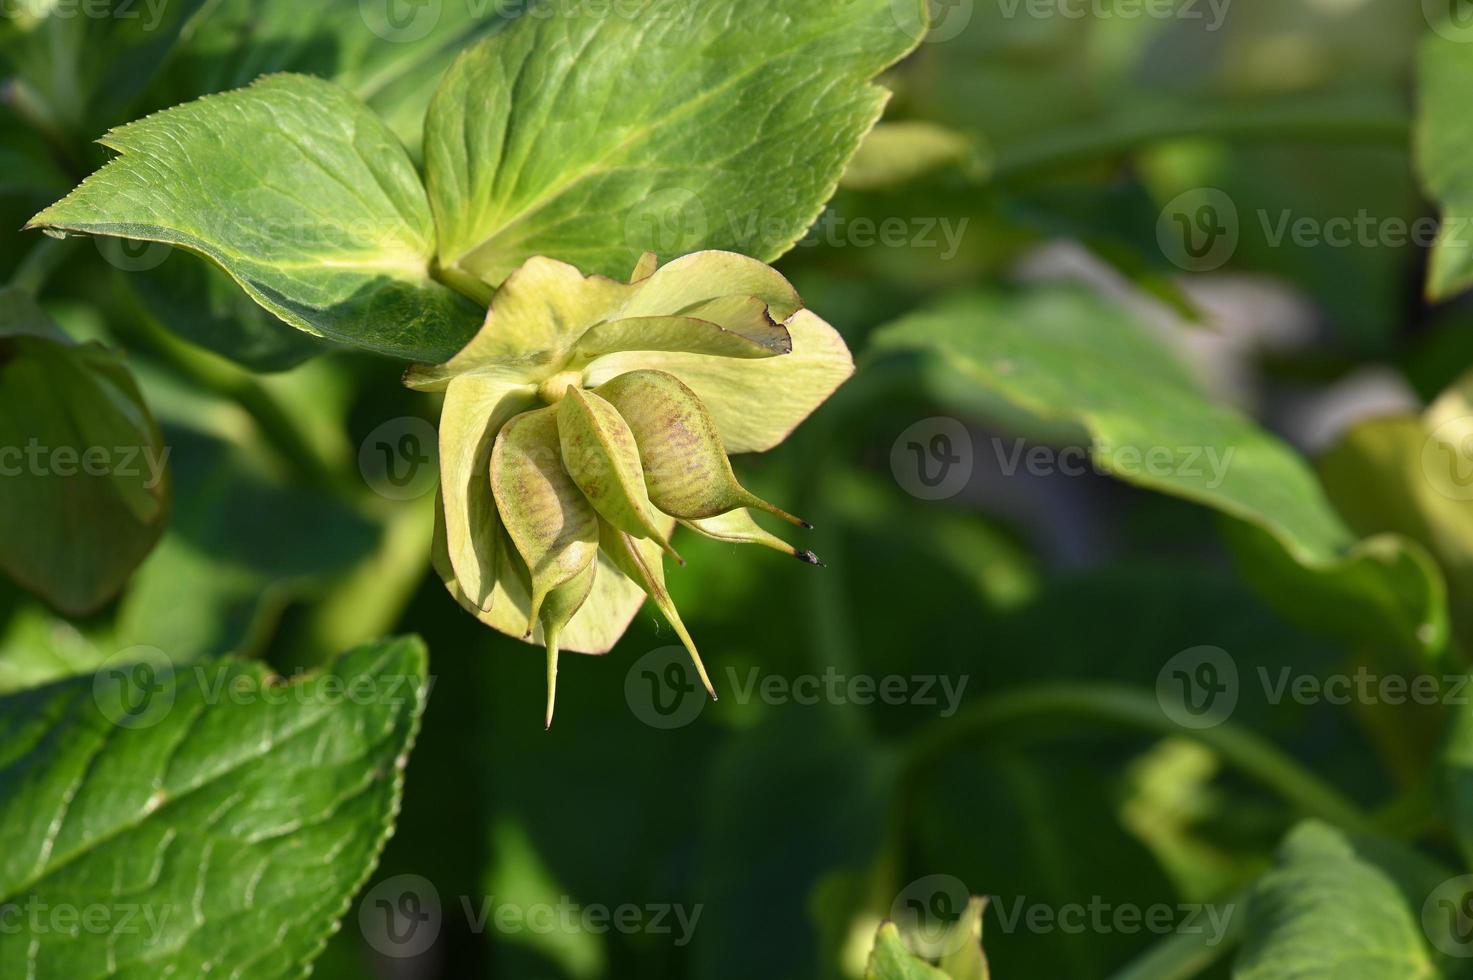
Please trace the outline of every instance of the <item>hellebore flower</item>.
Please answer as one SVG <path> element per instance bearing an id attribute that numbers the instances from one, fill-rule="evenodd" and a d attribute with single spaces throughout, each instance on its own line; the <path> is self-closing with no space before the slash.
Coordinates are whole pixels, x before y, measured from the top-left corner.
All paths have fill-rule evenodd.
<path id="1" fill-rule="evenodd" d="M 664 557 L 681 561 L 669 539 L 675 524 L 724 541 L 762 544 L 816 565 L 818 559 L 761 528 L 749 512 L 759 509 L 796 525 L 804 523 L 741 487 L 726 454 L 763 451 L 779 443 L 853 372 L 853 360 L 838 332 L 809 311 L 784 277 L 759 261 L 733 253 L 706 251 L 684 256 L 659 269 L 652 253 L 642 256 L 629 283 L 583 274 L 567 263 L 535 256 L 513 273 L 496 293 L 482 329 L 456 356 L 442 365 L 413 367 L 405 378 L 412 388 L 445 391 L 440 427 L 441 491 L 437 516 L 435 564 L 450 591 L 465 608 L 496 630 L 547 647 L 547 724 L 551 726 L 559 650 L 603 654 L 619 639 L 647 596 L 685 643 L 712 698 L 715 691 L 664 584 Z"/>

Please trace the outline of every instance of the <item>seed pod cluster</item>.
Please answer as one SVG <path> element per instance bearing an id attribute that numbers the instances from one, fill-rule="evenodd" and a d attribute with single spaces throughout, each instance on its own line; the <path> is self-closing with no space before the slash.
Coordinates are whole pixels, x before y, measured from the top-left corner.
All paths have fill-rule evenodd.
<path id="1" fill-rule="evenodd" d="M 551 723 L 560 650 L 605 653 L 622 634 L 642 601 L 650 599 L 686 645 L 709 692 L 716 697 L 699 654 L 665 587 L 664 560 L 683 563 L 670 539 L 675 523 L 721 541 L 760 544 L 817 565 L 817 559 L 761 527 L 751 514 L 755 509 L 802 527 L 804 522 L 745 489 L 732 470 L 728 452 L 762 451 L 778 443 L 853 371 L 852 359 L 839 334 L 808 310 L 784 278 L 761 262 L 732 253 L 700 251 L 658 269 L 653 255 L 643 256 L 628 283 L 583 274 L 568 264 L 534 257 L 502 284 L 481 331 L 450 362 L 410 370 L 410 386 L 446 392 L 440 430 L 442 481 L 435 554 L 437 568 L 457 601 L 501 632 L 545 645 L 548 671 L 547 725 Z"/>

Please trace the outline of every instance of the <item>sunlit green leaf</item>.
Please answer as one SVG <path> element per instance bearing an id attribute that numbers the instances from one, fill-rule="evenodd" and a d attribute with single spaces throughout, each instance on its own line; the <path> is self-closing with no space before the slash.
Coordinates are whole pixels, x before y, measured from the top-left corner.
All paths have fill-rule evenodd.
<path id="1" fill-rule="evenodd" d="M 427 177 L 438 226 L 439 261 L 449 274 L 495 286 L 533 254 L 553 255 L 606 276 L 624 276 L 645 249 L 667 255 L 721 247 L 771 261 L 797 242 L 833 191 L 843 167 L 883 108 L 887 93 L 869 81 L 915 46 L 925 5 L 907 0 L 716 0 L 693 5 L 679 0 L 645 0 L 596 16 L 561 6 L 520 18 L 469 49 L 451 68 L 430 107 L 424 140 Z"/>
<path id="2" fill-rule="evenodd" d="M 430 278 L 434 225 L 420 180 L 403 146 L 359 100 L 334 84 L 302 76 L 276 74 L 240 90 L 197 100 L 110 131 L 101 141 L 120 154 L 61 201 L 32 218 L 31 227 L 167 242 L 204 254 L 222 266 L 259 303 L 294 327 L 341 343 L 414 360 L 437 361 L 449 356 L 471 336 L 481 315 L 472 303 Z"/>
<path id="3" fill-rule="evenodd" d="M 5 975 L 147 977 L 220 973 L 245 978 L 303 976 L 375 863 L 397 812 L 402 776 L 426 694 L 426 652 L 419 640 L 401 639 L 349 651 L 325 673 L 283 681 L 258 664 L 223 662 L 213 670 L 168 672 L 162 664 L 134 664 L 0 699 L 4 778 L 0 783 L 0 816 L 7 828 L 7 846 L 0 856 L 0 900 L 7 909 L 102 909 L 106 919 L 101 928 L 8 928 L 0 932 L 0 968 Z"/>
<path id="4" fill-rule="evenodd" d="M 1441 581 L 1418 545 L 1391 536 L 1360 543 L 1331 507 L 1308 466 L 1288 447 L 1233 409 L 1210 401 L 1170 351 L 1117 306 L 1066 289 L 1013 296 L 984 293 L 957 295 L 883 329 L 874 339 L 877 351 L 926 351 L 940 356 L 956 372 L 1040 420 L 1080 424 L 1089 432 L 1096 464 L 1127 482 L 1202 504 L 1248 525 L 1272 541 L 1293 566 L 1320 580 L 1322 602 L 1353 608 L 1375 595 L 1382 636 L 1397 637 L 1412 647 L 1438 650 L 1445 641 L 1445 611 Z M 1354 587 L 1339 588 L 1348 577 Z"/>

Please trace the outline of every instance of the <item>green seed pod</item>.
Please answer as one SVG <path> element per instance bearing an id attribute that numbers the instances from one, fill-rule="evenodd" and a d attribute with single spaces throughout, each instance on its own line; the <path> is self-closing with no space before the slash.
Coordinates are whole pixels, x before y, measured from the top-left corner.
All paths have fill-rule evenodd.
<path id="1" fill-rule="evenodd" d="M 688 520 L 681 520 L 679 523 L 709 538 L 739 544 L 757 544 L 792 556 L 808 564 L 823 566 L 823 562 L 811 551 L 799 549 L 761 527 L 746 509 L 737 509 L 711 518 Z"/>
<path id="2" fill-rule="evenodd" d="M 540 617 L 543 629 L 547 660 L 547 694 L 545 716 L 545 728 L 550 729 L 554 713 L 559 653 L 558 641 L 561 631 L 581 608 L 591 594 L 596 578 L 598 562 L 592 561 L 580 572 L 563 584 L 551 590 L 542 606 Z"/>
<path id="3" fill-rule="evenodd" d="M 570 387 L 558 405 L 557 413 L 562 459 L 566 470 L 587 499 L 603 518 L 624 532 L 656 541 L 675 560 L 682 561 L 660 531 L 646 491 L 643 471 L 633 433 L 612 405 L 594 393 Z"/>
<path id="4" fill-rule="evenodd" d="M 638 445 L 650 499 L 662 511 L 679 519 L 711 518 L 737 508 L 756 507 L 802 527 L 808 524 L 756 496 L 737 483 L 717 428 L 698 396 L 674 376 L 660 371 L 637 371 L 619 376 L 596 389 L 596 393 L 614 406 L 628 423 Z"/>
<path id="5" fill-rule="evenodd" d="M 496 440 L 491 459 L 491 483 L 498 511 L 507 532 L 530 572 L 532 588 L 531 604 L 524 636 L 530 636 L 546 596 L 584 571 L 596 558 L 599 538 L 597 513 L 561 465 L 555 409 L 550 407 L 516 416 L 505 425 Z"/>
<path id="6" fill-rule="evenodd" d="M 730 252 L 696 252 L 660 268 L 651 254 L 641 257 L 628 284 L 590 275 L 551 259 L 533 258 L 500 285 L 481 331 L 454 357 L 439 366 L 417 366 L 405 376 L 410 387 L 446 392 L 440 430 L 441 496 L 437 512 L 434 564 L 453 596 L 470 612 L 501 633 L 546 645 L 548 692 L 545 720 L 552 719 L 560 651 L 603 653 L 613 646 L 646 598 L 655 604 L 690 651 L 703 681 L 715 696 L 699 654 L 665 586 L 663 554 L 679 559 L 669 541 L 677 518 L 697 532 L 726 541 L 761 544 L 817 564 L 817 559 L 758 527 L 745 508 L 760 508 L 797 524 L 802 522 L 747 492 L 734 477 L 726 452 L 764 450 L 778 443 L 852 372 L 852 359 L 837 332 L 807 310 L 785 279 L 763 263 Z"/>

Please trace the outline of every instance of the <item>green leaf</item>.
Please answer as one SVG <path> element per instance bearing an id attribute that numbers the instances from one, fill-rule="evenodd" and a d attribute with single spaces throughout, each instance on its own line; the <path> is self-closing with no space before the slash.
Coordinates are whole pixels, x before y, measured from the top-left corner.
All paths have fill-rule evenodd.
<path id="1" fill-rule="evenodd" d="M 1396 416 L 1367 420 L 1344 433 L 1338 442 L 1315 461 L 1329 497 L 1354 528 L 1362 534 L 1394 533 L 1418 542 L 1436 557 L 1447 581 L 1450 615 L 1459 635 L 1473 635 L 1473 509 L 1456 484 L 1459 451 L 1455 440 L 1442 441 L 1434 434 L 1436 414 L 1430 412 L 1427 418 Z"/>
<path id="2" fill-rule="evenodd" d="M 213 670 L 166 672 L 118 669 L 0 698 L 0 815 L 9 836 L 0 860 L 0 899 L 12 916 L 38 908 L 104 916 L 101 927 L 0 930 L 0 972 L 7 976 L 127 977 L 227 975 L 244 978 L 303 977 L 372 868 L 392 826 L 400 798 L 402 774 L 426 696 L 426 650 L 412 637 L 361 647 L 340 657 L 327 672 L 283 682 L 257 663 L 223 662 Z"/>
<path id="3" fill-rule="evenodd" d="M 451 68 L 430 106 L 425 133 L 426 172 L 437 223 L 440 262 L 450 276 L 495 286 L 532 254 L 553 255 L 609 277 L 626 275 L 643 250 L 669 255 L 720 247 L 771 261 L 797 242 L 834 190 L 844 166 L 882 110 L 888 93 L 869 81 L 917 43 L 925 5 L 907 0 L 648 0 L 602 16 L 560 7 L 517 19 L 468 50 Z"/>
<path id="4" fill-rule="evenodd" d="M 1410 980 L 1439 976 L 1427 949 L 1417 911 L 1412 910 L 1394 878 L 1363 854 L 1355 843 L 1327 825 L 1307 822 L 1292 832 L 1280 851 L 1276 868 L 1263 876 L 1250 895 L 1246 938 L 1234 965 L 1234 980 Z"/>
<path id="5" fill-rule="evenodd" d="M 52 614 L 36 602 L 20 605 L 12 614 L 4 632 L 0 637 L 0 694 L 37 686 L 64 677 L 95 671 L 114 651 L 111 647 L 99 646 L 94 635 Z"/>
<path id="6" fill-rule="evenodd" d="M 879 929 L 866 971 L 865 980 L 947 980 L 948 975 L 911 952 L 905 945 L 894 923 L 886 922 Z"/>
<path id="7" fill-rule="evenodd" d="M 434 227 L 422 184 L 403 146 L 359 100 L 334 84 L 301 76 L 277 74 L 244 89 L 201 99 L 110 131 L 101 142 L 121 153 L 61 201 L 34 217 L 27 226 L 172 243 L 213 258 L 259 303 L 294 327 L 341 343 L 407 359 L 437 361 L 452 355 L 473 334 L 481 315 L 472 303 L 430 278 Z"/>
<path id="8" fill-rule="evenodd" d="M 955 371 L 1016 408 L 1043 421 L 1078 424 L 1088 432 L 1096 465 L 1127 482 L 1205 505 L 1262 533 L 1288 561 L 1284 563 L 1325 589 L 1322 600 L 1343 609 L 1359 608 L 1372 593 L 1382 635 L 1395 637 L 1416 649 L 1439 650 L 1446 638 L 1442 584 L 1423 550 L 1395 536 L 1358 542 L 1327 501 L 1312 472 L 1294 452 L 1238 412 L 1208 400 L 1175 356 L 1118 307 L 1076 290 L 1058 290 L 1013 296 L 980 292 L 956 295 L 880 330 L 873 341 L 876 351 L 917 351 L 937 354 Z"/>
<path id="9" fill-rule="evenodd" d="M 1448 734 L 1437 761 L 1437 773 L 1442 809 L 1466 863 L 1473 865 L 1473 706 L 1465 701 L 1452 707 Z M 1473 677 L 1464 681 L 1473 686 Z"/>
<path id="10" fill-rule="evenodd" d="M 97 344 L 72 345 L 26 295 L 14 289 L 0 291 L 0 468 L 0 569 L 69 615 L 94 611 L 114 596 L 163 530 L 168 506 L 167 452 L 135 382 L 120 358 Z"/>
<path id="11" fill-rule="evenodd" d="M 1423 185 L 1429 196 L 1442 207 L 1442 225 L 1428 265 L 1426 291 L 1433 300 L 1447 299 L 1473 285 L 1473 182 L 1473 168 L 1469 164 L 1469 154 L 1473 147 L 1473 122 L 1466 110 L 1466 95 L 1473 82 L 1473 48 L 1463 39 L 1453 39 L 1434 32 L 1427 35 L 1421 48 L 1418 68 L 1419 110 L 1415 133 L 1416 160 Z"/>

